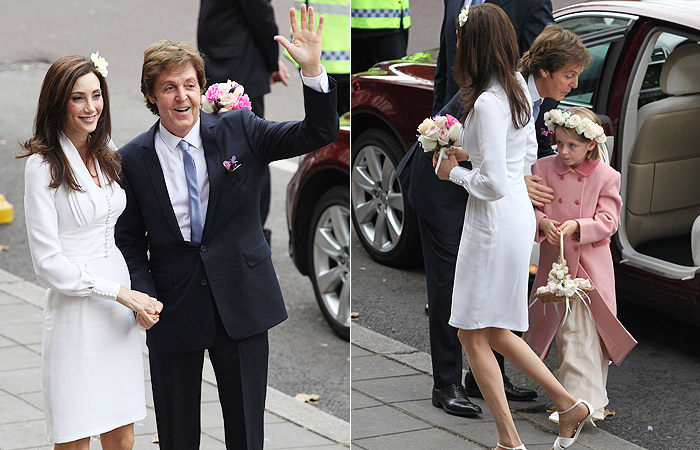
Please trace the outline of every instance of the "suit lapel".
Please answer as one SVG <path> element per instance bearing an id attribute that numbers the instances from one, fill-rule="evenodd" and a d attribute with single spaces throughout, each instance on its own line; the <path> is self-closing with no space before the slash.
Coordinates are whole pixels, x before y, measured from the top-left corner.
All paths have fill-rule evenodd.
<path id="1" fill-rule="evenodd" d="M 184 242 L 170 199 L 167 189 L 162 169 L 155 150 L 155 132 L 159 123 L 157 121 L 150 131 L 147 142 L 143 147 L 143 158 L 144 164 L 147 170 L 148 178 L 152 185 L 154 194 L 157 198 L 162 210 L 167 223 L 174 235 L 178 237 Z"/>
<path id="2" fill-rule="evenodd" d="M 209 197 L 203 233 L 203 238 L 206 234 L 208 229 L 207 225 L 211 222 L 217 204 L 222 178 L 224 172 L 222 164 L 226 157 L 222 157 L 216 139 L 214 127 L 216 122 L 212 116 L 206 113 L 200 113 L 201 119 L 200 132 L 204 148 L 210 187 L 209 192 Z"/>

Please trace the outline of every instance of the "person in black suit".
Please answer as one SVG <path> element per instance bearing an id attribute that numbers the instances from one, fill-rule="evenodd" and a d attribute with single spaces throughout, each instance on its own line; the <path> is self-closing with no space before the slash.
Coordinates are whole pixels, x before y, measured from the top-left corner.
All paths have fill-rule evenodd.
<path id="1" fill-rule="evenodd" d="M 434 381 L 432 400 L 434 406 L 443 408 L 447 413 L 464 416 L 473 416 L 482 412 L 480 408 L 469 401 L 466 394 L 482 397 L 470 371 L 465 377 L 466 392 L 462 384 L 462 347 L 457 337 L 457 330 L 449 325 L 454 274 L 468 194 L 465 189 L 451 183 L 441 183 L 433 173 L 432 154 L 416 149 L 417 143 L 406 155 L 397 169 L 408 195 L 409 202 L 418 215 L 420 233 L 426 272 L 430 341 Z M 458 17 L 465 0 L 445 0 L 445 10 L 440 39 L 440 48 L 435 76 L 433 113 L 446 114 L 461 118 L 462 106 L 458 93 L 459 88 L 451 74 L 457 49 L 456 28 Z M 545 25 L 553 20 L 551 0 L 529 0 L 525 1 L 501 0 L 488 2 L 500 6 L 507 14 L 514 26 L 520 47 L 527 49 Z M 531 400 L 538 396 L 535 391 L 514 386 L 505 374 L 503 356 L 497 355 L 502 370 L 507 398 L 511 400 Z M 410 167 L 404 168 L 411 159 Z"/>
<path id="2" fill-rule="evenodd" d="M 246 93 L 251 98 L 252 111 L 260 117 L 264 117 L 264 95 L 270 92 L 270 84 L 281 81 L 286 87 L 289 74 L 284 65 L 279 62 L 279 48 L 273 38 L 279 33 L 270 0 L 201 0 L 198 20 L 197 39 L 199 50 L 204 56 L 207 83 L 205 88 L 214 83 L 224 82 L 230 79 L 244 86 Z M 271 188 L 269 167 L 264 174 L 261 198 L 261 219 L 264 226 L 269 210 Z M 271 235 L 269 229 L 264 229 L 269 244 Z"/>
<path id="3" fill-rule="evenodd" d="M 259 201 L 263 171 L 271 161 L 300 155 L 333 142 L 339 133 L 336 109 L 336 86 L 320 63 L 323 17 L 315 30 L 314 9 L 301 7 L 301 28 L 292 9 L 290 13 L 294 43 L 281 36 L 275 37 L 300 65 L 304 78 L 305 120 L 290 122 L 268 122 L 245 108 L 214 115 L 198 111 L 204 84 L 204 62 L 192 44 L 159 41 L 145 50 L 141 86 L 148 108 L 160 117 L 153 127 L 121 148 L 123 177 L 127 194 L 127 206 L 116 226 L 116 241 L 128 264 L 133 287 L 149 294 L 168 306 L 161 312 L 158 330 L 147 335 L 153 394 L 161 450 L 190 450 L 199 448 L 201 383 L 204 349 L 208 351 L 216 376 L 224 420 L 226 449 L 261 450 L 263 446 L 263 421 L 269 352 L 267 330 L 286 319 L 287 314 L 262 227 Z"/>

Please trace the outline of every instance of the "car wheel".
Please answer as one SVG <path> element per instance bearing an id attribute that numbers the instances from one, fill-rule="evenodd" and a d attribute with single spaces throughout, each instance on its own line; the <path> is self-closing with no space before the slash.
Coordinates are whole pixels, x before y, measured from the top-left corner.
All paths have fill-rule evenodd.
<path id="1" fill-rule="evenodd" d="M 349 256 L 350 240 L 349 193 L 346 186 L 335 186 L 322 195 L 313 211 L 311 225 L 309 232 L 309 275 L 311 279 L 319 306 L 324 317 L 336 334 L 344 339 L 349 340 L 350 330 L 350 282 L 349 277 L 350 261 Z"/>
<path id="2" fill-rule="evenodd" d="M 420 251 L 419 231 L 416 214 L 410 207 L 396 174 L 396 167 L 403 156 L 403 148 L 398 140 L 388 132 L 377 129 L 369 129 L 353 140 L 351 185 L 352 193 L 352 219 L 359 239 L 364 248 L 374 260 L 382 264 L 394 267 L 403 266 L 415 263 L 419 259 Z"/>

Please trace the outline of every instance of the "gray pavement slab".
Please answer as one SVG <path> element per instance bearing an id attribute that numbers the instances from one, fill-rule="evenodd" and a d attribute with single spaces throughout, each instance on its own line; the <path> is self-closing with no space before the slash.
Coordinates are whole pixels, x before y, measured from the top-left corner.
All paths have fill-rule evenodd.
<path id="1" fill-rule="evenodd" d="M 417 371 L 396 362 L 380 356 L 376 355 L 373 356 L 361 357 L 354 360 L 351 369 L 351 375 L 353 382 L 358 381 L 378 378 L 382 378 L 406 375 L 418 375 Z"/>
<path id="2" fill-rule="evenodd" d="M 352 411 L 352 418 L 353 428 L 352 432 L 353 440 L 359 440 L 363 438 L 374 437 L 390 434 L 402 433 L 410 431 L 423 430 L 433 428 L 428 424 L 401 412 L 390 406 L 381 406 L 377 407 L 361 409 Z"/>
<path id="3" fill-rule="evenodd" d="M 353 382 L 352 385 L 354 389 L 378 400 L 384 403 L 390 403 L 417 400 L 431 399 L 431 392 L 433 383 L 431 378 L 425 375 L 420 374 L 418 375 L 402 376 L 391 378 L 383 378 Z"/>
<path id="4" fill-rule="evenodd" d="M 432 381 L 429 355 L 355 324 L 351 330 L 353 379 L 352 384 L 352 448 L 368 450 L 454 448 L 467 449 L 472 448 L 493 449 L 496 444 L 497 432 L 493 417 L 483 399 L 471 398 L 473 402 L 481 407 L 484 412 L 475 418 L 464 418 L 447 414 L 440 408 L 433 407 L 431 399 Z M 549 421 L 544 398 L 538 401 L 509 403 L 519 435 L 529 450 L 549 450 L 556 437 L 558 427 Z M 638 446 L 597 428 L 585 426 L 577 442 L 569 450 L 640 450 Z M 365 379 L 356 379 L 357 372 Z M 414 374 L 408 374 L 406 370 L 414 370 Z"/>
<path id="5" fill-rule="evenodd" d="M 357 445 L 367 450 L 424 450 L 428 448 L 469 450 L 484 449 L 482 447 L 451 434 L 432 428 L 432 429 L 413 431 L 370 438 L 354 440 Z"/>
<path id="6" fill-rule="evenodd" d="M 371 407 L 380 406 L 383 404 L 363 394 L 352 390 L 351 397 L 351 407 L 353 410 Z"/>

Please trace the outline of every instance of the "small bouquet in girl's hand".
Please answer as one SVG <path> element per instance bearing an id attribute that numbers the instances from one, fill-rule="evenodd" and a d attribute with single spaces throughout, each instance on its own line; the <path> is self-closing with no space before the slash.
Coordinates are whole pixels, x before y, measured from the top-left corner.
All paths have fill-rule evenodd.
<path id="1" fill-rule="evenodd" d="M 217 83 L 210 86 L 202 97 L 201 104 L 202 110 L 209 113 L 216 113 L 246 108 L 251 110 L 252 106 L 248 95 L 244 93 L 244 87 L 234 81 L 228 80 L 226 83 Z"/>
<path id="2" fill-rule="evenodd" d="M 418 139 L 425 152 L 438 151 L 440 155 L 435 171 L 437 173 L 442 159 L 446 159 L 444 152 L 452 146 L 459 144 L 459 138 L 462 128 L 460 121 L 448 113 L 444 116 L 435 116 L 432 118 L 426 118 L 419 126 L 417 130 L 419 132 Z"/>

